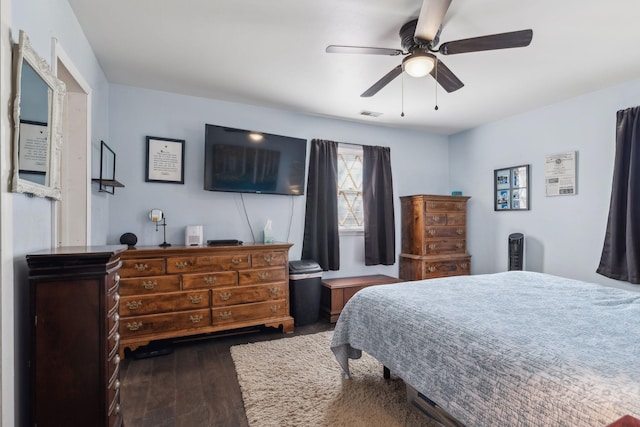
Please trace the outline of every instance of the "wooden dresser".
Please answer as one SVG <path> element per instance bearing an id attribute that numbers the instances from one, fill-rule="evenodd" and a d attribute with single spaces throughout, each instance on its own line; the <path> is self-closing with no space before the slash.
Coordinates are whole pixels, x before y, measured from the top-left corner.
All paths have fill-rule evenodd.
<path id="1" fill-rule="evenodd" d="M 88 426 L 117 427 L 123 424 L 120 405 L 118 310 L 120 297 L 118 292 L 119 280 L 120 256 L 127 246 L 71 247 L 54 249 L 27 255 L 30 287 L 30 313 L 33 319 L 31 337 L 31 426 Z"/>
<path id="2" fill-rule="evenodd" d="M 401 197 L 402 240 L 399 267 L 399 278 L 406 280 L 417 280 L 448 276 L 465 275 L 470 274 L 471 262 L 471 256 L 467 253 L 466 242 L 466 204 L 469 197 L 463 196 L 416 195 Z"/>
<path id="3" fill-rule="evenodd" d="M 120 354 L 123 358 L 125 347 L 133 350 L 154 340 L 200 334 L 260 325 L 282 328 L 283 332 L 293 332 L 294 320 L 290 315 L 288 255 L 290 243 L 274 243 L 231 246 L 194 247 L 146 247 L 129 249 L 122 255 L 123 263 L 121 274 L 121 295 Z"/>

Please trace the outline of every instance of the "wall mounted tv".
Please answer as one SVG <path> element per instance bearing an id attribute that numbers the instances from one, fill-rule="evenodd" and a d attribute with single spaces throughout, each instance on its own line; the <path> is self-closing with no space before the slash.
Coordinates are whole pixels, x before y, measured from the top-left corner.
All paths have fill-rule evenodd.
<path id="1" fill-rule="evenodd" d="M 269 194 L 304 195 L 304 185 L 307 141 L 303 139 L 207 124 L 205 128 L 205 146 L 204 189 L 211 191 L 244 192 Z"/>

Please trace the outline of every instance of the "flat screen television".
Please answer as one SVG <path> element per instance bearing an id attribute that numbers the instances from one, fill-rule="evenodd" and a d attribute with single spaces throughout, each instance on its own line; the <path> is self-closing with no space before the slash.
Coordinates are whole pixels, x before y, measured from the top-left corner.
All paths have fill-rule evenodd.
<path id="1" fill-rule="evenodd" d="M 206 124 L 205 131 L 204 189 L 211 191 L 242 192 L 270 194 L 297 195 L 304 195 L 304 185 L 307 141 L 303 139 L 246 130 Z"/>

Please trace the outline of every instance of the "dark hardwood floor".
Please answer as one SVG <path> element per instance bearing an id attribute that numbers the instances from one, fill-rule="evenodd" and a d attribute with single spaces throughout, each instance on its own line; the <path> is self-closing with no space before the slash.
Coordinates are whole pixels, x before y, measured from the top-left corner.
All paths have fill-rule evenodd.
<path id="1" fill-rule="evenodd" d="M 307 334 L 333 329 L 334 325 L 323 321 L 309 325 L 296 327 L 294 334 L 284 334 L 272 328 L 248 330 L 241 334 L 211 336 L 199 339 L 187 339 L 171 342 L 152 344 L 147 350 L 157 351 L 168 348 L 172 351 L 168 354 L 145 358 L 136 358 L 140 351 L 135 354 L 127 353 L 121 365 L 121 404 L 126 427 L 159 427 L 170 426 L 191 427 L 228 426 L 239 427 L 248 426 L 240 390 L 229 348 L 238 344 L 282 338 L 288 336 Z"/>

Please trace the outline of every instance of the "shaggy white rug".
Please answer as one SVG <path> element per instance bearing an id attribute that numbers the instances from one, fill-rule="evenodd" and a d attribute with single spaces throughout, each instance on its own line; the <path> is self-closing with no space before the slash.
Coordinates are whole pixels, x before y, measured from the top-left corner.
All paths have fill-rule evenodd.
<path id="1" fill-rule="evenodd" d="M 386 427 L 425 426 L 436 426 L 407 401 L 404 383 L 393 376 L 390 380 L 383 380 L 383 366 L 372 357 L 364 353 L 361 359 L 351 361 L 352 378 L 346 380 L 330 348 L 332 331 L 268 341 L 232 346 L 231 352 L 236 368 L 249 425 L 253 427 L 312 426 L 338 426 L 361 427 L 382 426 Z"/>

